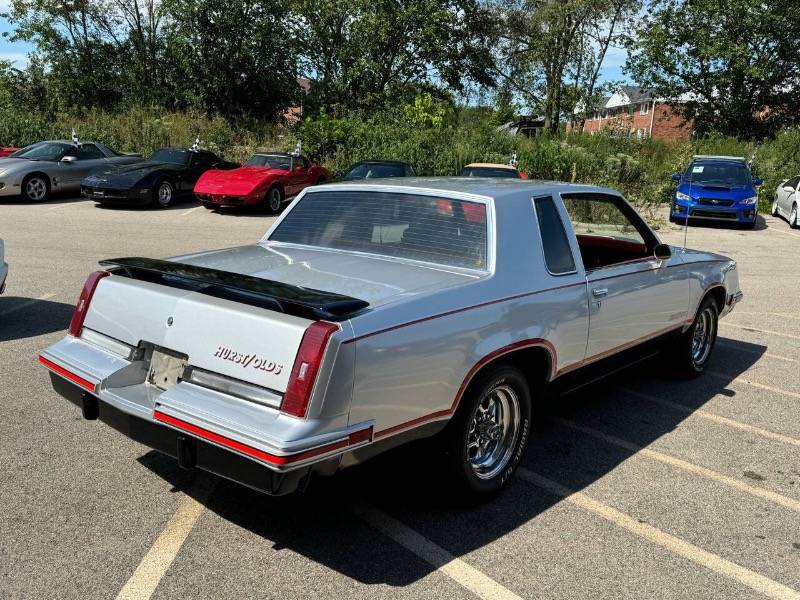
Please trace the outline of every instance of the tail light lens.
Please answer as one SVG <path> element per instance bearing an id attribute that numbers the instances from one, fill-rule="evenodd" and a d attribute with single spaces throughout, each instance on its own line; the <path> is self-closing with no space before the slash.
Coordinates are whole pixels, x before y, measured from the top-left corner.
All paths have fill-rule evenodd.
<path id="1" fill-rule="evenodd" d="M 100 280 L 110 274 L 105 271 L 98 271 L 90 274 L 85 283 L 74 312 L 69 326 L 68 333 L 75 337 L 79 336 L 93 295 Z"/>
<path id="2" fill-rule="evenodd" d="M 339 330 L 339 326 L 332 323 L 319 321 L 311 324 L 304 333 L 290 376 L 289 382 L 281 404 L 281 411 L 288 414 L 299 417 L 305 416 L 319 369 L 331 336 Z"/>

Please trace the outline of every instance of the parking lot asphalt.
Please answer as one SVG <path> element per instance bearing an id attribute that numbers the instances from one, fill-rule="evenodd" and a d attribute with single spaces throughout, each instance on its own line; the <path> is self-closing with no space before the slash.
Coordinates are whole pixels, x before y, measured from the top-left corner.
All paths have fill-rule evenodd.
<path id="1" fill-rule="evenodd" d="M 42 204 L 0 203 L 0 237 L 5 238 L 10 274 L 6 294 L 0 298 L 0 592 L 2 598 L 481 598 L 800 598 L 800 268 L 800 232 L 769 216 L 753 231 L 690 226 L 687 245 L 721 252 L 737 259 L 744 300 L 720 326 L 720 338 L 707 373 L 693 381 L 675 380 L 659 361 L 651 361 L 537 409 L 531 441 L 516 478 L 500 496 L 474 508 L 454 505 L 425 468 L 425 448 L 401 449 L 330 479 L 316 479 L 304 494 L 272 499 L 207 474 L 181 471 L 175 463 L 97 422 L 83 421 L 77 409 L 51 391 L 48 375 L 35 360 L 40 350 L 62 337 L 85 276 L 104 258 L 130 255 L 160 257 L 256 242 L 272 219 L 257 213 L 219 214 L 185 203 L 168 210 L 118 210 L 98 208 L 91 202 L 63 198 Z M 664 241 L 681 244 L 684 231 L 671 225 L 658 233 Z"/>

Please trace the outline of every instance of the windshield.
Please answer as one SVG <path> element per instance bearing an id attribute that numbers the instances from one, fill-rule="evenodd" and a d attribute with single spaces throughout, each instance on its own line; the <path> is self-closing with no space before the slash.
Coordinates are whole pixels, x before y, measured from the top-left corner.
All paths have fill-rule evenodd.
<path id="1" fill-rule="evenodd" d="M 291 168 L 291 157 L 286 155 L 274 154 L 275 155 L 260 154 L 256 154 L 248 160 L 245 164 L 249 166 L 267 167 L 288 170 Z"/>
<path id="2" fill-rule="evenodd" d="M 41 142 L 22 149 L 12 154 L 11 157 L 33 160 L 52 161 L 57 161 L 62 158 L 66 150 L 70 148 L 68 144 L 53 142 Z"/>
<path id="3" fill-rule="evenodd" d="M 270 236 L 269 240 L 325 248 L 365 252 L 373 254 L 410 259 L 463 268 L 486 269 L 487 237 L 486 208 L 484 204 L 453 199 L 401 193 L 328 191 L 309 193 L 296 203 Z"/>
<path id="4" fill-rule="evenodd" d="M 376 178 L 399 177 L 405 176 L 405 168 L 403 164 L 381 163 L 359 163 L 351 168 L 343 177 L 344 180 L 356 180 Z"/>
<path id="5" fill-rule="evenodd" d="M 461 174 L 462 177 L 482 177 L 505 178 L 519 178 L 518 172 L 512 168 L 488 167 L 465 167 Z"/>
<path id="6" fill-rule="evenodd" d="M 749 169 L 743 164 L 733 162 L 727 163 L 720 162 L 716 163 L 694 163 L 689 166 L 684 174 L 684 182 L 696 184 L 725 186 L 723 187 L 744 186 L 751 185 L 751 177 Z"/>
<path id="7" fill-rule="evenodd" d="M 154 152 L 151 156 L 149 160 L 153 162 L 161 162 L 172 163 L 180 165 L 187 165 L 191 154 L 191 152 L 186 150 L 170 149 L 161 149 Z"/>

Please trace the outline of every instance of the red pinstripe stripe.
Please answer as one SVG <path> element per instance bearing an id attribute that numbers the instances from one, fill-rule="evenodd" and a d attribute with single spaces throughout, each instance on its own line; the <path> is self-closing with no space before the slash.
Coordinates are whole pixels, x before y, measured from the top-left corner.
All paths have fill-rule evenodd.
<path id="1" fill-rule="evenodd" d="M 96 384 L 73 373 L 40 355 L 38 358 L 39 362 L 49 369 L 85 389 L 91 392 L 95 392 L 96 388 Z"/>

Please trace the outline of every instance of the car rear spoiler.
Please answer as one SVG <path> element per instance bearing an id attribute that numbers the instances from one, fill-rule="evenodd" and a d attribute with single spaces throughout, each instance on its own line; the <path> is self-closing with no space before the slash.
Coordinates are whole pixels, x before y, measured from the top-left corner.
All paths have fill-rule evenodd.
<path id="1" fill-rule="evenodd" d="M 108 270 L 114 274 L 140 280 L 149 281 L 168 286 L 188 289 L 205 294 L 308 318 L 331 320 L 342 320 L 369 306 L 368 302 L 347 296 L 274 281 L 252 276 L 177 262 L 139 257 L 127 257 L 100 261 L 100 265 L 113 267 Z"/>

